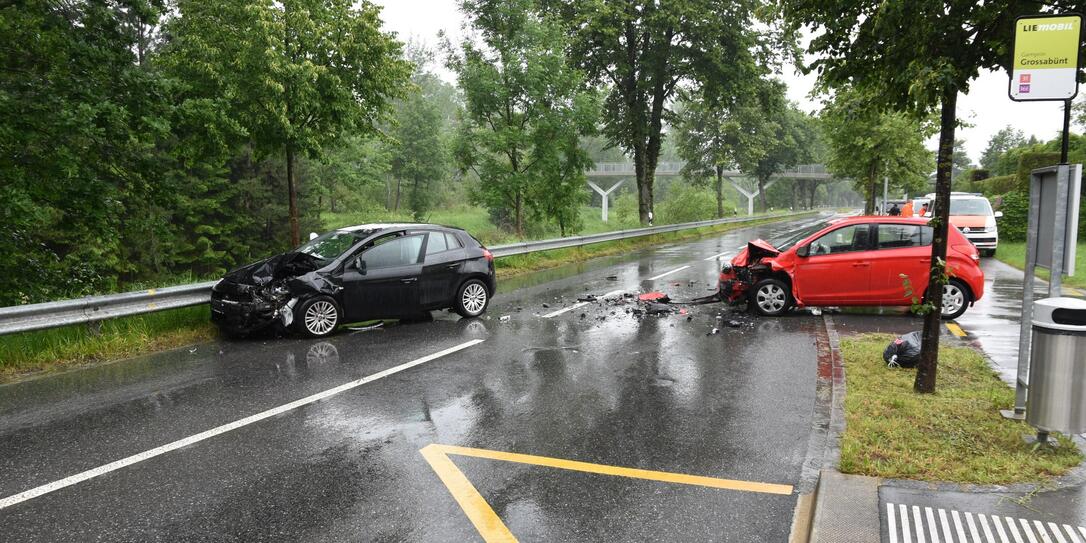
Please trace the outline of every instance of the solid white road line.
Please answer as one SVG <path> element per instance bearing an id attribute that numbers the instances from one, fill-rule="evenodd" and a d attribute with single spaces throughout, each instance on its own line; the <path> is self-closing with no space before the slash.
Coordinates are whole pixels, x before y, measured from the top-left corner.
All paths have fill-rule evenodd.
<path id="1" fill-rule="evenodd" d="M 651 281 L 656 280 L 666 276 L 686 269 L 691 267 L 688 264 L 679 268 L 674 269 L 669 271 L 647 279 Z"/>
<path id="2" fill-rule="evenodd" d="M 734 251 L 727 251 L 702 259 L 705 261 L 710 261 L 718 259 L 726 255 L 730 255 Z"/>
<path id="3" fill-rule="evenodd" d="M 382 371 L 370 375 L 327 390 L 185 438 L 83 472 L 0 499 L 0 510 L 43 495 L 155 457 L 211 438 L 335 395 L 473 346 L 485 340 L 475 339 Z"/>
<path id="4" fill-rule="evenodd" d="M 578 302 L 573 305 L 541 316 L 543 318 L 551 318 L 584 306 L 589 304 L 592 302 Z M 604 294 L 598 298 L 608 298 L 621 295 L 626 291 L 623 290 L 616 290 Z"/>

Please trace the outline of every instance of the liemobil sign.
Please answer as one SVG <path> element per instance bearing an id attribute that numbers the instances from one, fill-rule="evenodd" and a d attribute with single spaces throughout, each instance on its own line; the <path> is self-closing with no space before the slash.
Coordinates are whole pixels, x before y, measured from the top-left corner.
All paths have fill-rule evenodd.
<path id="1" fill-rule="evenodd" d="M 1082 16 L 1077 14 L 1021 17 L 1015 21 L 1015 38 L 1013 50 L 1013 60 L 1009 90 L 1010 98 L 1017 101 L 1068 100 L 1074 98 L 1078 91 L 1077 72 L 1079 65 L 1079 50 Z"/>

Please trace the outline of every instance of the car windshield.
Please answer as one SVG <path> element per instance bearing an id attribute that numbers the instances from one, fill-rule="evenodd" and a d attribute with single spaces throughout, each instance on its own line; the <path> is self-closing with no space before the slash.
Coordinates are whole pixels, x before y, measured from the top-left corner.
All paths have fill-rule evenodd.
<path id="1" fill-rule="evenodd" d="M 978 198 L 962 198 L 960 199 L 951 199 L 950 208 L 950 215 L 957 216 L 988 216 L 993 214 L 989 203 L 986 199 Z"/>
<path id="2" fill-rule="evenodd" d="M 779 251 L 783 253 L 799 242 L 832 224 L 825 221 L 821 221 L 810 226 L 794 231 L 768 241 Z"/>
<path id="3" fill-rule="evenodd" d="M 332 261 L 349 250 L 366 236 L 369 232 L 353 232 L 336 230 L 323 234 L 309 241 L 298 248 L 297 252 L 313 256 L 325 261 Z"/>

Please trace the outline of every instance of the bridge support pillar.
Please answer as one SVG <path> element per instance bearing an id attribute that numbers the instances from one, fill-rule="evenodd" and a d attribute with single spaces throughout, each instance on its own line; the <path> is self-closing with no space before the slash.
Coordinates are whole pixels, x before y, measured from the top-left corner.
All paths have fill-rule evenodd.
<path id="1" fill-rule="evenodd" d="M 602 222 L 608 222 L 609 202 L 609 197 L 611 193 L 621 186 L 624 182 L 624 179 L 614 184 L 613 186 L 606 190 L 603 189 L 593 182 L 589 181 L 588 183 L 594 191 L 598 193 L 601 197 L 602 207 Z"/>
<path id="2" fill-rule="evenodd" d="M 738 192 L 747 198 L 748 217 L 754 215 L 754 199 L 761 193 L 760 189 L 755 188 L 754 192 L 750 192 L 729 177 L 724 177 Z M 765 187 L 767 189 L 777 181 L 777 178 L 772 178 L 767 183 Z"/>

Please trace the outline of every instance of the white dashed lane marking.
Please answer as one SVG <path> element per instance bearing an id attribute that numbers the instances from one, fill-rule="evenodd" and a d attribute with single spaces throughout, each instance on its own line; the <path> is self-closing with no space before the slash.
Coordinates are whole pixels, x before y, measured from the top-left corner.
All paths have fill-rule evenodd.
<path id="1" fill-rule="evenodd" d="M 649 278 L 650 281 L 659 279 L 686 269 L 691 267 L 688 264 L 679 268 L 674 269 L 669 271 Z"/>
<path id="2" fill-rule="evenodd" d="M 578 302 L 572 305 L 540 316 L 543 318 L 551 318 L 590 304 L 591 302 L 584 301 L 586 302 Z M 617 296 L 622 294 L 626 291 L 621 290 L 617 290 L 606 293 L 599 297 L 601 299 Z"/>

